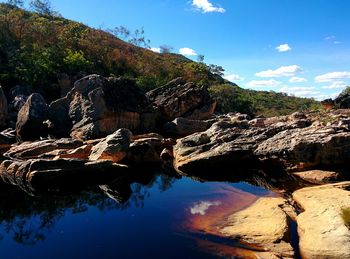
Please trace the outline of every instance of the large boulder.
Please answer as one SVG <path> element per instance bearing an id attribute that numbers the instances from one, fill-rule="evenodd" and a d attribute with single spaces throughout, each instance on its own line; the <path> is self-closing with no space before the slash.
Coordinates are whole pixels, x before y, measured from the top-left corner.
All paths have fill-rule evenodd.
<path id="1" fill-rule="evenodd" d="M 132 134 L 128 129 L 119 129 L 114 133 L 108 136 L 99 143 L 92 148 L 91 153 L 89 159 L 93 161 L 98 160 L 109 160 L 116 163 L 120 161 L 127 156 L 127 154 L 129 147 Z"/>
<path id="2" fill-rule="evenodd" d="M 48 116 L 50 121 L 49 126 L 49 133 L 57 137 L 65 137 L 69 136 L 73 125 L 72 122 L 71 118 L 69 116 L 69 105 L 66 100 L 65 98 L 62 98 L 52 102 L 49 107 Z"/>
<path id="3" fill-rule="evenodd" d="M 302 213 L 298 215 L 297 220 L 300 252 L 304 258 L 314 259 L 319 258 L 350 258 L 350 231 L 347 226 L 348 222 L 345 222 L 342 216 L 342 211 L 350 209 L 350 191 L 349 193 L 350 182 L 344 182 L 340 183 L 313 187 L 309 187 L 301 189 L 293 193 L 293 198 L 299 205 L 303 209 Z"/>
<path id="4" fill-rule="evenodd" d="M 0 127 L 4 127 L 6 125 L 6 121 L 8 116 L 8 108 L 7 99 L 5 95 L 1 86 L 0 87 Z"/>
<path id="5" fill-rule="evenodd" d="M 190 82 L 188 83 L 181 78 L 177 78 L 164 86 L 153 90 L 147 93 L 147 96 L 156 108 L 161 114 L 164 121 L 171 121 L 178 117 L 185 117 L 189 119 L 206 119 L 210 118 L 215 110 L 216 103 L 210 96 L 208 91 L 204 88 L 199 87 Z"/>
<path id="6" fill-rule="evenodd" d="M 17 136 L 24 140 L 34 140 L 43 137 L 47 136 L 47 127 L 44 123 L 48 118 L 48 106 L 44 98 L 38 93 L 34 93 L 28 98 L 26 102 L 19 111 L 16 126 L 16 130 Z"/>
<path id="7" fill-rule="evenodd" d="M 8 112 L 9 126 L 11 127 L 15 127 L 19 110 L 20 110 L 27 100 L 28 98 L 33 92 L 32 88 L 28 86 L 18 85 L 10 89 L 9 93 L 8 106 Z"/>
<path id="8" fill-rule="evenodd" d="M 133 133 L 146 132 L 154 129 L 156 116 L 152 106 L 140 88 L 137 87 L 135 81 L 122 78 L 106 78 L 96 75 L 90 75 L 75 82 L 73 89 L 62 99 L 51 104 L 49 114 L 50 114 L 51 128 L 52 132 L 60 132 L 60 134 L 64 134 L 69 131 L 71 136 L 78 139 L 91 139 L 104 137 L 112 133 L 121 128 L 129 128 Z M 59 110 L 60 117 L 54 115 Z M 72 128 L 68 130 L 71 122 Z M 59 128 L 64 127 L 64 130 Z"/>

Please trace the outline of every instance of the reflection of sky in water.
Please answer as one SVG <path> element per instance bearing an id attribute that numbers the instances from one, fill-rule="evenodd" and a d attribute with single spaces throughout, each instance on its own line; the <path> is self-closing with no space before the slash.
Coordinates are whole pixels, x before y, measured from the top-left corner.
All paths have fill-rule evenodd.
<path id="1" fill-rule="evenodd" d="M 217 206 L 221 205 L 221 202 L 219 201 L 201 201 L 199 202 L 194 204 L 190 209 L 191 214 L 195 215 L 198 214 L 202 215 L 204 216 L 209 208 L 213 206 Z"/>

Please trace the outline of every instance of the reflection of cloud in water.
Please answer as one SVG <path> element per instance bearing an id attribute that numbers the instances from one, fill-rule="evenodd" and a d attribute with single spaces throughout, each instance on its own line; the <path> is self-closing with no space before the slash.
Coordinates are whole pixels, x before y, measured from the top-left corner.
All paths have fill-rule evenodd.
<path id="1" fill-rule="evenodd" d="M 196 214 L 205 215 L 208 209 L 212 206 L 217 206 L 221 205 L 221 202 L 219 201 L 201 201 L 199 202 L 194 204 L 194 206 L 190 208 L 190 210 L 191 214 L 195 215 Z"/>

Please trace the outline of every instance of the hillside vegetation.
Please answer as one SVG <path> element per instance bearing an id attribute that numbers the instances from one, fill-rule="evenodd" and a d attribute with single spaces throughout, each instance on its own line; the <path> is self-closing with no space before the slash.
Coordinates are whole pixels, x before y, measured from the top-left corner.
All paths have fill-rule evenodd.
<path id="1" fill-rule="evenodd" d="M 181 55 L 170 53 L 156 53 L 148 49 L 139 47 L 121 40 L 112 34 L 99 29 L 94 29 L 80 23 L 57 16 L 40 14 L 5 4 L 0 4 L 0 83 L 7 93 L 11 87 L 19 84 L 32 86 L 33 90 L 42 94 L 49 102 L 60 97 L 60 81 L 64 78 L 72 83 L 83 76 L 92 73 L 107 76 L 123 76 L 136 79 L 138 85 L 146 91 L 156 88 L 177 77 L 183 77 L 187 80 L 195 82 L 199 87 L 208 87 L 212 94 L 219 100 L 218 112 L 238 111 L 253 114 L 262 114 L 268 116 L 288 113 L 302 109 L 308 110 L 318 107 L 318 102 L 309 99 L 297 98 L 270 92 L 260 92 L 242 89 L 224 80 L 219 73 L 213 72 L 209 66 L 202 62 L 195 62 Z"/>

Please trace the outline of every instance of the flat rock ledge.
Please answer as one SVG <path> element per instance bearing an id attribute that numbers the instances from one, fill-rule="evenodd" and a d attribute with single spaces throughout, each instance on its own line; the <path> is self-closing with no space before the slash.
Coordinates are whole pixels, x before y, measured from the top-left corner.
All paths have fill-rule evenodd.
<path id="1" fill-rule="evenodd" d="M 350 186 L 350 181 L 320 186 L 303 188 L 293 193 L 293 198 L 300 206 L 304 211 L 297 218 L 300 250 L 303 258 L 313 259 L 320 258 L 340 258 L 345 259 L 350 258 L 350 231 L 343 221 L 342 214 L 342 209 L 350 207 L 350 191 L 347 190 Z"/>
<path id="2" fill-rule="evenodd" d="M 235 213 L 229 217 L 220 231 L 223 235 L 240 241 L 246 243 L 260 247 L 265 251 L 268 251 L 268 258 L 293 258 L 294 254 L 293 248 L 288 242 L 288 235 L 289 231 L 288 220 L 288 216 L 283 207 L 288 207 L 285 199 L 278 197 L 261 197 L 254 204 L 243 210 Z"/>

